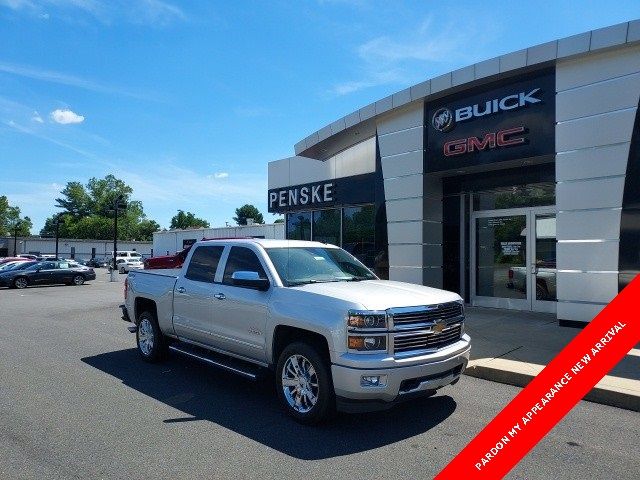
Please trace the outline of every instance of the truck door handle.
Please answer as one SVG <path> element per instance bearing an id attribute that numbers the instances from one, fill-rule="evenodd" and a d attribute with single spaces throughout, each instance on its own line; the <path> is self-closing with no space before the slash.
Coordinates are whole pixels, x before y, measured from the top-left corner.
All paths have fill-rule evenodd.
<path id="1" fill-rule="evenodd" d="M 226 296 L 222 293 L 216 293 L 218 294 L 214 294 L 214 298 L 219 299 L 217 300 L 222 300 L 226 299 Z"/>
<path id="2" fill-rule="evenodd" d="M 177 288 L 178 293 L 185 293 L 186 291 L 187 290 L 183 287 L 181 286 Z"/>

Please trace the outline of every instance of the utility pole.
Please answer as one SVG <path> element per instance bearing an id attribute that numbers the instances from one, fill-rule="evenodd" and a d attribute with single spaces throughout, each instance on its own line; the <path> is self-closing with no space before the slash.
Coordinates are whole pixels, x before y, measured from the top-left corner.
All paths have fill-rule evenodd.
<path id="1" fill-rule="evenodd" d="M 17 240 L 18 230 L 21 225 L 21 223 L 19 220 L 14 226 L 14 247 L 13 256 L 16 257 L 17 255 Z"/>
<path id="2" fill-rule="evenodd" d="M 58 259 L 59 247 L 59 226 L 61 218 L 64 214 L 64 212 L 63 212 L 56 214 L 55 229 L 55 256 L 56 260 Z"/>
<path id="3" fill-rule="evenodd" d="M 116 273 L 117 273 L 116 269 L 117 245 L 117 231 L 118 211 L 126 209 L 126 204 L 123 200 L 122 195 L 118 195 L 114 200 L 112 207 L 108 210 L 114 212 L 114 226 L 113 249 L 113 260 L 111 276 L 111 281 L 117 281 Z"/>

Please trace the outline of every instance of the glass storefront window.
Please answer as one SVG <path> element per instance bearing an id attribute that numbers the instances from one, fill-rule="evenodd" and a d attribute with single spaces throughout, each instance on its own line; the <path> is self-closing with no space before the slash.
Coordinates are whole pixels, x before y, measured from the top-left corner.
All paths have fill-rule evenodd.
<path id="1" fill-rule="evenodd" d="M 521 299 L 527 299 L 526 234 L 527 219 L 526 214 L 500 217 L 478 218 L 476 222 L 476 254 L 477 258 L 476 283 L 476 295 L 490 297 Z"/>
<path id="2" fill-rule="evenodd" d="M 296 212 L 287 214 L 286 238 L 294 240 L 311 240 L 311 212 Z"/>
<path id="3" fill-rule="evenodd" d="M 555 205 L 555 183 L 540 183 L 536 184 L 523 185 L 497 189 L 489 191 L 473 193 L 473 207 L 474 211 L 527 207 Z"/>
<path id="4" fill-rule="evenodd" d="M 376 256 L 375 247 L 375 214 L 373 205 L 364 205 L 366 206 L 349 207 L 343 208 L 343 228 L 342 247 L 367 266 L 372 267 L 375 265 Z"/>
<path id="5" fill-rule="evenodd" d="M 341 224 L 340 215 L 340 209 L 329 209 L 327 210 L 319 210 L 313 212 L 313 222 L 312 239 L 315 241 L 340 246 L 340 228 Z"/>
<path id="6" fill-rule="evenodd" d="M 550 215 L 537 215 L 535 218 L 535 267 L 536 291 L 536 300 L 557 301 L 556 290 L 556 248 L 557 244 L 556 237 L 556 216 L 552 214 Z"/>

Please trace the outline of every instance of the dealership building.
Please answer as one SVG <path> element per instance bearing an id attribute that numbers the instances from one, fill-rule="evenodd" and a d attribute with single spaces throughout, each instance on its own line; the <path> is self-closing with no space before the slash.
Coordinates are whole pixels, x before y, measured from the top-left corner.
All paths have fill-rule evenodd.
<path id="1" fill-rule="evenodd" d="M 318 130 L 295 145 L 295 156 L 269 162 L 268 211 L 286 214 L 286 237 L 293 239 L 311 239 L 341 245 L 385 278 L 458 291 L 469 305 L 554 313 L 562 325 L 589 322 L 640 270 L 640 121 L 637 116 L 640 93 L 640 19 L 538 45 L 474 64 L 423 82 L 376 101 Z"/>

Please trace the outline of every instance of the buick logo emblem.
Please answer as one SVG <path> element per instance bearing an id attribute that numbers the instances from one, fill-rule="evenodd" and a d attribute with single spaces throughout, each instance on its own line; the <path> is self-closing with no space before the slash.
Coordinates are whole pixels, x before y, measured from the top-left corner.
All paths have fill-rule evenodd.
<path id="1" fill-rule="evenodd" d="M 439 108 L 434 114 L 432 118 L 432 124 L 435 129 L 441 132 L 447 132 L 451 130 L 454 126 L 454 118 L 453 113 L 450 109 L 446 108 Z"/>

